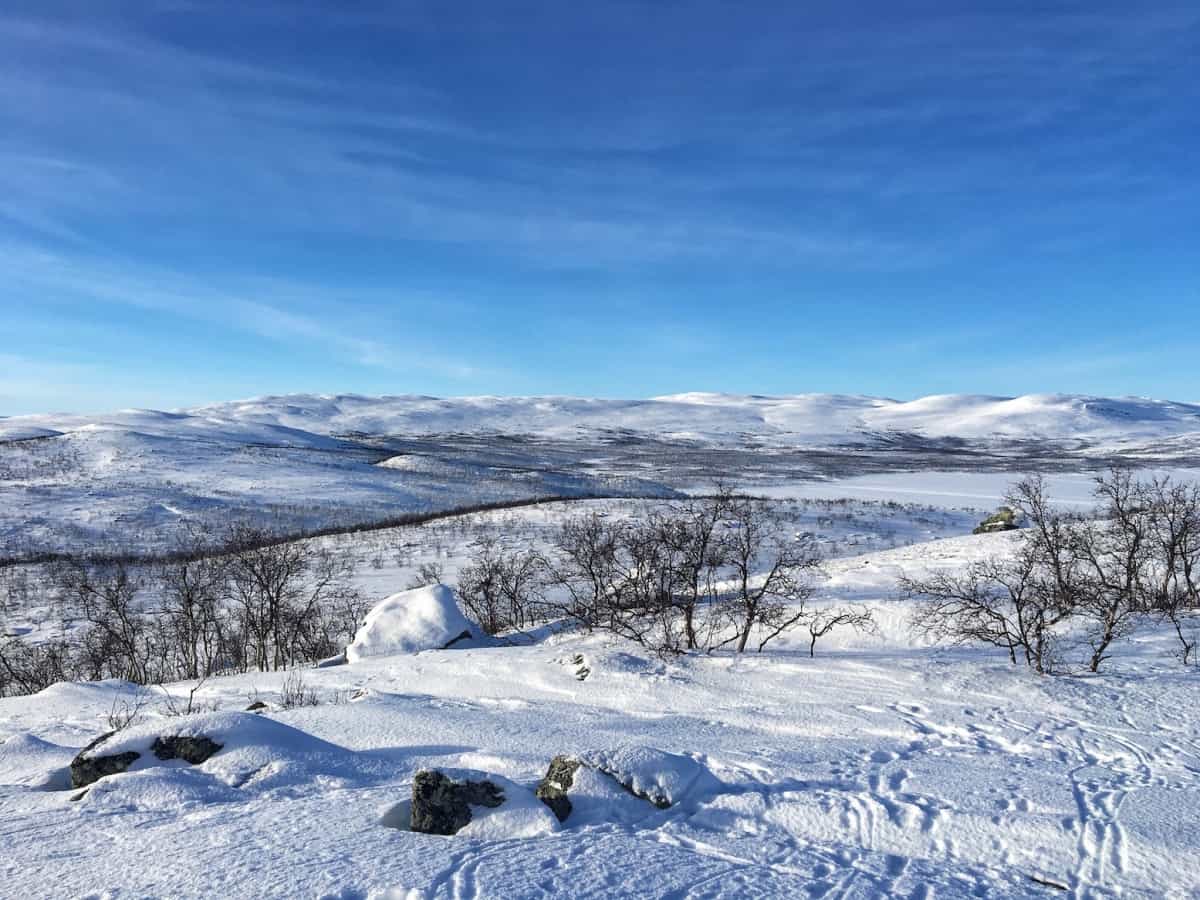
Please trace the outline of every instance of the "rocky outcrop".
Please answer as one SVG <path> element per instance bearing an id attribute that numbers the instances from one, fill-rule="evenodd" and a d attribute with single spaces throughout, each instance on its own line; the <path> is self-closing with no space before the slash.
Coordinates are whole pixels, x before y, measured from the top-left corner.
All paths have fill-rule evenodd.
<path id="1" fill-rule="evenodd" d="M 984 534 L 1015 530 L 1019 527 L 1016 513 L 1011 507 L 1001 506 L 993 514 L 982 521 L 971 533 L 976 534 Z"/>
<path id="2" fill-rule="evenodd" d="M 573 785 L 575 774 L 582 764 L 580 760 L 564 755 L 558 755 L 553 758 L 546 774 L 537 786 L 535 794 L 555 815 L 560 822 L 565 822 L 572 810 L 572 805 L 567 793 Z"/>
<path id="3" fill-rule="evenodd" d="M 197 765 L 204 762 L 221 749 L 221 745 L 204 736 L 167 736 L 155 738 L 151 750 L 159 760 L 181 759 L 190 764 Z"/>
<path id="4" fill-rule="evenodd" d="M 73 789 L 87 787 L 104 777 L 125 772 L 142 754 L 134 749 L 117 753 L 101 754 L 96 751 L 118 732 L 108 732 L 95 739 L 79 752 L 70 764 L 70 778 Z M 204 762 L 221 749 L 222 745 L 202 735 L 156 736 L 148 749 L 157 759 L 165 761 L 179 759 L 196 766 Z"/>
<path id="5" fill-rule="evenodd" d="M 505 802 L 504 792 L 491 781 L 456 781 L 436 770 L 422 770 L 417 773 L 413 780 L 410 829 L 415 832 L 440 835 L 453 835 L 471 822 L 471 806 L 496 808 Z"/>
<path id="6" fill-rule="evenodd" d="M 672 806 L 684 798 L 710 794 L 720 789 L 720 784 L 708 770 L 693 758 L 649 747 L 628 745 L 612 750 L 592 750 L 576 756 L 560 755 L 553 758 L 546 774 L 537 787 L 535 794 L 562 823 L 572 814 L 573 806 L 570 796 L 571 790 L 579 788 L 578 770 L 584 768 L 603 776 L 626 793 L 661 810 Z"/>
<path id="7" fill-rule="evenodd" d="M 94 740 L 81 750 L 69 765 L 72 788 L 86 787 L 104 777 L 125 772 L 140 756 L 139 752 L 131 751 L 107 755 L 90 755 L 116 732 L 107 732 Z"/>
<path id="8" fill-rule="evenodd" d="M 449 649 L 460 642 L 469 640 L 472 638 L 472 634 L 470 630 L 464 629 L 461 633 L 447 641 L 440 649 Z"/>

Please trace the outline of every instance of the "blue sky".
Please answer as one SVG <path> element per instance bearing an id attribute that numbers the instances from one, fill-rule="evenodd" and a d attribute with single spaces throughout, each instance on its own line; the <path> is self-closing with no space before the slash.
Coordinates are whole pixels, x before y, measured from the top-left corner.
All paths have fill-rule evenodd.
<path id="1" fill-rule="evenodd" d="M 570 394 L 635 397 L 687 390 L 781 393 L 828 391 L 912 397 L 930 393 L 1066 391 L 1200 400 L 1200 5 L 1183 3 L 1009 3 L 455 2 L 401 3 L 41 2 L 0 7 L 0 413 L 190 404 L 279 392 Z"/>

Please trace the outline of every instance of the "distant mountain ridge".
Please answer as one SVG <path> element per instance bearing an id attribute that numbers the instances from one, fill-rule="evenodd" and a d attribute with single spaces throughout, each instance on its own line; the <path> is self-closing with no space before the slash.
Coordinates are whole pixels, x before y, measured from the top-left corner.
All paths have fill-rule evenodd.
<path id="1" fill-rule="evenodd" d="M 772 396 L 708 393 L 685 393 L 638 400 L 619 400 L 558 396 L 441 398 L 418 395 L 368 397 L 354 394 L 300 394 L 262 397 L 173 411 L 129 410 L 97 415 L 32 415 L 0 419 L 0 440 L 44 436 L 84 430 L 128 430 L 161 437 L 186 437 L 319 447 L 338 435 L 522 434 L 560 439 L 616 432 L 725 444 L 751 438 L 783 446 L 818 446 L 851 443 L 867 436 L 902 433 L 934 438 L 1083 441 L 1117 446 L 1200 434 L 1200 405 L 1133 397 L 1109 398 L 1068 394 L 1034 394 L 1015 397 L 962 394 L 933 395 L 909 401 L 859 395 L 811 394 Z"/>

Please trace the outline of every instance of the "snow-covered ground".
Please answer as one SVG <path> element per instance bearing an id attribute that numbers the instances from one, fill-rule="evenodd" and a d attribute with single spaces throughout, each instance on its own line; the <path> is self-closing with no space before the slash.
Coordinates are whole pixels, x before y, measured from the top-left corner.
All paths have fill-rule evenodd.
<path id="1" fill-rule="evenodd" d="M 961 564 L 1011 546 L 1008 535 L 989 535 L 909 543 L 832 560 L 817 602 L 850 599 L 872 605 L 880 626 L 878 635 L 833 634 L 811 660 L 800 636 L 757 654 L 655 659 L 629 644 L 598 635 L 548 635 L 535 643 L 374 656 L 346 666 L 302 671 L 320 705 L 280 710 L 285 672 L 210 678 L 196 694 L 208 712 L 190 719 L 169 717 L 161 692 L 118 683 L 56 685 L 34 697 L 0 700 L 0 881 L 4 896 L 323 897 L 1034 897 L 1066 891 L 1076 897 L 1190 897 L 1200 892 L 1200 708 L 1194 703 L 1198 674 L 1171 658 L 1169 636 L 1148 628 L 1126 643 L 1100 676 L 1039 678 L 991 650 L 924 647 L 907 632 L 907 606 L 894 595 L 896 574 Z M 684 787 L 673 805 L 661 811 L 625 795 L 589 796 L 581 815 L 562 824 L 537 808 L 529 793 L 556 753 L 654 760 L 638 747 L 656 748 L 699 765 L 682 783 L 675 764 L 662 777 Z M 77 802 L 64 777 L 70 758 L 139 697 L 147 698 L 130 736 L 208 730 L 229 747 L 198 767 L 141 760 L 132 771 L 104 779 Z M 440 838 L 399 830 L 414 773 L 425 766 L 493 775 L 514 801 L 508 814 L 481 820 L 475 832 Z M 272 705 L 265 721 L 233 714 L 258 698 Z M 181 705 L 191 685 L 168 686 Z"/>
<path id="2" fill-rule="evenodd" d="M 799 482 L 760 488 L 756 492 L 768 497 L 781 498 L 836 499 L 849 498 L 880 502 L 912 503 L 940 507 L 989 509 L 1001 504 L 1017 477 L 1011 472 L 952 472 L 925 471 L 890 473 L 850 477 L 818 482 Z M 1094 506 L 1095 472 L 1054 472 L 1043 476 L 1047 498 L 1061 507 L 1084 510 Z M 1148 467 L 1142 477 L 1164 476 L 1183 482 L 1200 480 L 1200 469 L 1175 467 L 1170 468 Z"/>
<path id="3" fill-rule="evenodd" d="M 443 399 L 414 396 L 300 395 L 262 398 L 178 411 L 128 410 L 88 416 L 53 414 L 0 418 L 0 556 L 53 552 L 60 549 L 119 551 L 168 548 L 184 525 L 252 520 L 293 533 L 383 521 L 404 513 L 427 513 L 537 497 L 660 496 L 707 489 L 719 478 L 765 494 L 911 499 L 914 486 L 879 481 L 924 471 L 1013 473 L 1028 469 L 1080 473 L 1119 459 L 1141 465 L 1200 465 L 1200 405 L 1134 398 L 1112 399 L 1054 394 L 1009 398 L 949 394 L 905 402 L 869 397 L 814 394 L 778 397 L 686 394 L 647 400 L 603 400 L 560 397 Z M 990 506 L 993 487 L 933 501 L 948 505 Z M 924 498 L 939 496 L 937 488 L 920 491 Z"/>
<path id="4" fill-rule="evenodd" d="M 352 554 L 354 586 L 381 605 L 363 626 L 347 664 L 291 672 L 214 676 L 195 690 L 196 714 L 179 717 L 195 685 L 57 684 L 33 696 L 0 700 L 0 897 L 294 897 L 659 897 L 1187 897 L 1200 895 L 1200 681 L 1173 657 L 1173 636 L 1148 626 L 1123 642 L 1100 675 L 1039 678 L 992 649 L 932 647 L 912 634 L 897 579 L 1010 551 L 1013 536 L 968 534 L 1021 471 L 1043 468 L 1057 503 L 1085 506 L 1093 468 L 1120 458 L 1194 478 L 1200 406 L 1078 397 L 936 397 L 910 402 L 818 395 L 771 398 L 692 394 L 648 401 L 314 396 L 268 398 L 189 411 L 0 418 L 0 556 L 28 550 L 166 546 L 172 523 L 250 518 L 306 529 L 548 494 L 575 499 L 314 539 Z M 724 477 L 776 502 L 787 532 L 812 535 L 827 562 L 814 604 L 862 603 L 874 611 L 876 633 L 834 632 L 809 657 L 807 633 L 780 639 L 760 655 L 719 652 L 663 660 L 609 636 L 538 630 L 518 641 L 454 640 L 462 623 L 445 588 L 398 595 L 433 565 L 450 586 L 481 538 L 512 549 L 543 548 L 568 516 L 585 511 L 623 518 Z M 414 773 L 427 766 L 496 782 L 509 799 L 451 838 L 405 831 Z M 73 629 L 37 564 L 0 568 L 5 631 L 35 643 Z M 573 815 L 561 824 L 531 792 L 557 753 L 629 768 L 628 783 L 674 801 L 659 810 L 588 770 L 581 775 Z M 67 769 L 79 749 L 135 710 L 135 722 L 105 746 L 142 752 L 130 771 L 99 780 L 80 798 Z M 223 749 L 196 767 L 147 753 L 150 740 L 184 734 L 212 736 Z M 316 697 L 317 705 L 284 708 L 284 695 Z M 243 711 L 255 700 L 269 704 L 261 717 Z"/>
<path id="5" fill-rule="evenodd" d="M 350 553 L 354 562 L 351 584 L 369 597 L 380 599 L 419 580 L 422 567 L 436 566 L 451 585 L 478 540 L 495 540 L 508 549 L 549 550 L 555 532 L 571 517 L 595 512 L 606 517 L 635 518 L 663 501 L 605 499 L 542 503 L 511 509 L 466 513 L 426 523 L 313 539 L 317 545 Z M 851 499 L 782 499 L 775 508 L 786 528 L 796 533 L 811 532 L 823 556 L 830 559 L 968 533 L 984 514 L 984 508 L 956 508 L 908 503 Z M 24 565 L 0 569 L 0 634 L 19 634 L 36 643 L 63 633 L 63 618 L 55 609 L 51 581 L 42 565 Z"/>

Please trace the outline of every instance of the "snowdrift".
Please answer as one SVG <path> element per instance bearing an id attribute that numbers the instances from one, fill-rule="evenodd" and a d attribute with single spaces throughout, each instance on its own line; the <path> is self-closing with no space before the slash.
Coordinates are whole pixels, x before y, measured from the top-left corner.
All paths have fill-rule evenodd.
<path id="1" fill-rule="evenodd" d="M 237 802 L 255 794 L 318 784 L 322 790 L 364 784 L 388 774 L 387 767 L 379 760 L 364 756 L 267 717 L 243 712 L 224 712 L 186 717 L 158 719 L 130 727 L 111 736 L 85 752 L 92 759 L 136 752 L 137 756 L 124 772 L 106 776 L 90 785 L 83 800 L 91 805 L 166 811 L 199 803 Z M 211 757 L 196 766 L 180 759 L 159 759 L 153 750 L 157 739 L 207 738 L 221 746 Z"/>

